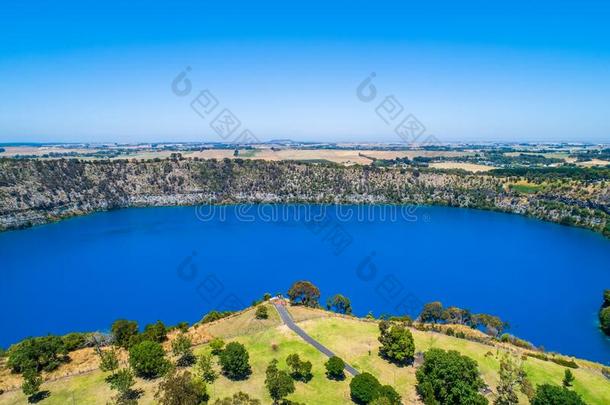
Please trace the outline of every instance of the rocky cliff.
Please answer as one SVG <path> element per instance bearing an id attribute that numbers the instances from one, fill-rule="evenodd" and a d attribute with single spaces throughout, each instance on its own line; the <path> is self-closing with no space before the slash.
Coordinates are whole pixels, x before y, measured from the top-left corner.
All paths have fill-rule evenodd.
<path id="1" fill-rule="evenodd" d="M 544 192 L 523 194 L 511 190 L 509 183 L 517 179 L 498 176 L 365 166 L 341 166 L 305 163 L 240 160 L 199 160 L 185 159 L 137 161 L 119 160 L 101 160 L 85 161 L 73 159 L 45 160 L 28 160 L 0 159 L 0 230 L 21 228 L 95 211 L 125 207 L 144 206 L 243 203 L 343 203 L 436 204 L 507 211 L 588 228 L 609 234 L 610 193 L 607 180 L 587 183 L 566 180 L 554 187 L 546 187 Z"/>

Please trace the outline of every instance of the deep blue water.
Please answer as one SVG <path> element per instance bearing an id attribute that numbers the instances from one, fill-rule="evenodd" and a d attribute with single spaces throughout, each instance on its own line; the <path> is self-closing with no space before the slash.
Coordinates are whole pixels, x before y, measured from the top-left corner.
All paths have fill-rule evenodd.
<path id="1" fill-rule="evenodd" d="M 610 341 L 597 330 L 597 312 L 604 288 L 610 288 L 610 241 L 590 231 L 551 224 L 514 215 L 443 207 L 421 207 L 412 215 L 399 214 L 392 220 L 393 207 L 343 208 L 342 214 L 354 214 L 351 220 L 337 214 L 335 207 L 288 206 L 274 207 L 218 207 L 212 217 L 192 207 L 126 209 L 90 215 L 25 230 L 0 233 L 0 267 L 1 277 L 0 346 L 5 347 L 27 336 L 96 330 L 107 331 L 113 320 L 122 317 L 138 320 L 141 325 L 159 319 L 169 324 L 198 321 L 209 309 L 231 309 L 249 304 L 266 293 L 285 292 L 293 281 L 306 278 L 319 286 L 325 298 L 338 292 L 350 297 L 356 314 L 417 313 L 422 303 L 435 300 L 481 312 L 496 314 L 512 324 L 509 332 L 548 349 L 610 364 Z M 307 209 L 319 216 L 325 208 L 325 219 L 304 220 Z M 355 218 L 364 212 L 372 218 Z M 286 218 L 268 218 L 279 213 Z"/>

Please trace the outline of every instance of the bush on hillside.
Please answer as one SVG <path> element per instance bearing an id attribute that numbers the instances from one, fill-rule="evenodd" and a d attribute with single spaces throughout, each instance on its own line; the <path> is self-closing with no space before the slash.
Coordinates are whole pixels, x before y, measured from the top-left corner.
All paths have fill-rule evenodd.
<path id="1" fill-rule="evenodd" d="M 350 383 L 350 393 L 352 400 L 358 404 L 368 404 L 378 397 L 378 394 L 382 386 L 377 379 L 371 374 L 365 372 L 354 377 Z"/>
<path id="2" fill-rule="evenodd" d="M 62 340 L 65 347 L 68 352 L 80 349 L 86 346 L 87 342 L 87 334 L 83 333 L 70 333 L 63 336 Z"/>
<path id="3" fill-rule="evenodd" d="M 142 334 L 141 340 L 149 340 L 155 342 L 160 343 L 164 342 L 167 338 L 167 329 L 163 322 L 159 321 L 155 323 L 146 325 L 144 332 Z"/>
<path id="4" fill-rule="evenodd" d="M 114 344 L 120 347 L 127 349 L 129 348 L 132 342 L 134 337 L 137 336 L 139 331 L 137 322 L 123 319 L 119 319 L 114 322 L 111 328 L 111 330 L 114 340 Z"/>
<path id="5" fill-rule="evenodd" d="M 209 323 L 229 316 L 235 313 L 234 311 L 219 311 L 213 310 L 208 313 L 202 318 L 201 323 Z"/>
<path id="6" fill-rule="evenodd" d="M 268 319 L 269 315 L 268 314 L 268 310 L 266 305 L 259 305 L 256 310 L 255 314 L 255 318 L 258 319 Z"/>
<path id="7" fill-rule="evenodd" d="M 344 369 L 345 367 L 345 362 L 340 358 L 336 356 L 331 356 L 325 364 L 326 374 L 329 379 L 338 380 L 343 380 L 345 377 Z"/>
<path id="8" fill-rule="evenodd" d="M 548 384 L 538 385 L 535 394 L 531 401 L 531 405 L 587 405 L 578 394 L 565 388 Z"/>
<path id="9" fill-rule="evenodd" d="M 381 344 L 379 351 L 380 356 L 394 363 L 402 365 L 408 364 L 412 362 L 414 358 L 415 347 L 413 337 L 410 331 L 400 324 L 392 324 L 387 321 L 383 321 L 379 323 L 380 335 L 378 339 Z"/>
<path id="10" fill-rule="evenodd" d="M 304 361 L 300 359 L 299 355 L 295 353 L 288 356 L 286 362 L 291 371 L 290 375 L 293 379 L 298 380 L 304 382 L 308 382 L 313 377 L 311 372 L 312 368 L 312 363 L 309 361 Z"/>
<path id="11" fill-rule="evenodd" d="M 445 351 L 441 349 L 433 348 L 424 353 L 424 361 L 421 367 L 416 372 L 417 385 L 416 390 L 425 404 L 453 404 L 466 403 L 476 405 L 484 405 L 489 402 L 479 392 L 485 385 L 479 374 L 477 363 L 469 357 L 460 355 L 458 351 Z"/>
<path id="12" fill-rule="evenodd" d="M 217 356 L 221 354 L 225 345 L 225 343 L 222 339 L 218 338 L 214 338 L 209 344 L 211 350 L 211 354 L 212 354 Z"/>
<path id="13" fill-rule="evenodd" d="M 166 376 L 160 384 L 156 393 L 155 397 L 161 405 L 197 405 L 207 403 L 209 397 L 205 383 L 201 380 L 195 377 L 188 371 L 182 372 L 178 372 L 174 370 Z"/>
<path id="14" fill-rule="evenodd" d="M 232 380 L 242 380 L 247 378 L 251 374 L 251 370 L 249 362 L 249 355 L 246 349 L 242 344 L 236 342 L 230 342 L 220 354 L 219 360 L 223 374 L 228 378 Z"/>
<path id="15" fill-rule="evenodd" d="M 60 364 L 69 360 L 67 356 L 68 352 L 63 341 L 60 337 L 51 335 L 46 337 L 29 338 L 9 348 L 8 355 L 7 365 L 13 372 L 22 373 L 26 370 L 31 369 L 38 371 L 51 371 L 57 368 Z"/>
<path id="16" fill-rule="evenodd" d="M 170 364 L 166 358 L 163 348 L 160 343 L 149 341 L 143 341 L 131 347 L 129 351 L 129 363 L 137 376 L 144 378 L 150 379 L 159 377 L 163 375 L 168 371 Z"/>

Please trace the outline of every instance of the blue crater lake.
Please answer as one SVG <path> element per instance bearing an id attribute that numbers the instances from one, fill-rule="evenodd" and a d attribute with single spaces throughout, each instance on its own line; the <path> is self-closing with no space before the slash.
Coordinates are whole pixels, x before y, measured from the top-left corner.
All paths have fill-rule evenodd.
<path id="1" fill-rule="evenodd" d="M 443 207 L 421 207 L 413 212 L 385 206 L 344 208 L 312 206 L 233 206 L 216 208 L 202 207 L 138 208 L 92 214 L 26 230 L 0 233 L 0 296 L 2 300 L 0 346 L 5 347 L 25 337 L 79 331 L 107 331 L 116 318 L 136 319 L 141 325 L 160 319 L 168 325 L 182 321 L 195 322 L 211 309 L 238 309 L 267 293 L 285 292 L 293 281 L 306 278 L 318 285 L 323 294 L 321 302 L 334 293 L 342 293 L 350 298 L 356 314 L 416 314 L 425 302 L 439 300 L 446 304 L 497 315 L 511 324 L 509 332 L 550 350 L 610 364 L 610 342 L 597 328 L 597 314 L 604 288 L 610 288 L 610 241 L 595 233 L 508 214 Z"/>

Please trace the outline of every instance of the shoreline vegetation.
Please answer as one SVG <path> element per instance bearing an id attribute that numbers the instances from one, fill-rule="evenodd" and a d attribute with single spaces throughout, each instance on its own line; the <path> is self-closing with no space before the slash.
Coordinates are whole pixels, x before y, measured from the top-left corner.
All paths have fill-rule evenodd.
<path id="1" fill-rule="evenodd" d="M 391 404 L 413 403 L 424 404 L 474 403 L 479 404 L 601 404 L 610 402 L 610 369 L 598 363 L 547 352 L 504 332 L 508 324 L 491 314 L 475 314 L 454 306 L 445 307 L 439 302 L 427 303 L 415 321 L 404 315 L 352 316 L 350 299 L 340 294 L 329 297 L 324 310 L 319 302 L 320 292 L 310 281 L 297 281 L 289 290 L 286 298 L 266 294 L 247 308 L 234 312 L 211 311 L 193 325 L 184 322 L 168 328 L 160 321 L 142 328 L 134 321 L 120 319 L 114 322 L 109 333 L 75 333 L 26 339 L 0 353 L 0 404 L 43 403 L 56 404 L 77 400 L 85 403 L 148 404 L 257 404 L 273 402 L 280 404 L 324 403 Z M 329 359 L 288 330 L 273 305 L 286 306 L 294 321 L 309 335 L 337 353 Z M 359 371 L 353 378 L 342 370 L 348 363 Z M 245 402 L 229 402 L 234 395 Z M 450 395 L 451 386 L 461 387 Z M 560 402 L 543 402 L 548 397 Z M 453 375 L 459 369 L 462 376 Z"/>
<path id="2" fill-rule="evenodd" d="M 570 226 L 586 228 L 610 237 L 610 170 L 606 168 L 544 168 L 500 169 L 479 173 L 470 173 L 460 170 L 404 167 L 362 166 L 343 166 L 325 163 L 228 159 L 219 160 L 211 159 L 186 158 L 174 153 L 170 158 L 145 160 L 89 160 L 63 159 L 49 160 L 0 158 L 0 231 L 25 228 L 98 211 L 132 207 L 193 205 L 268 204 L 436 205 L 513 213 Z"/>

